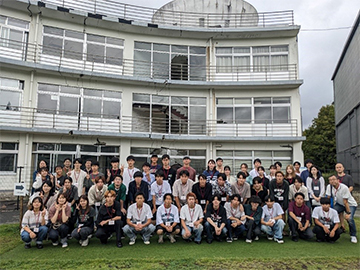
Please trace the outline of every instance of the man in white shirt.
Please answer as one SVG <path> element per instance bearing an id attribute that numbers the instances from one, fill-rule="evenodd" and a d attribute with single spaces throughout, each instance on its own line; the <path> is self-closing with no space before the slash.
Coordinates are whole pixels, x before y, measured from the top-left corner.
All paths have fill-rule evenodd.
<path id="1" fill-rule="evenodd" d="M 126 194 L 128 194 L 129 187 L 129 183 L 134 180 L 134 173 L 140 170 L 134 167 L 135 161 L 135 157 L 131 155 L 129 156 L 128 156 L 126 160 L 128 164 L 128 167 L 123 169 L 123 183 L 126 187 Z M 147 198 L 146 199 L 147 201 Z"/>
<path id="2" fill-rule="evenodd" d="M 136 202 L 131 205 L 128 209 L 127 214 L 127 225 L 123 229 L 124 233 L 128 236 L 130 240 L 129 245 L 135 245 L 136 235 L 138 234 L 142 235 L 143 240 L 146 245 L 150 244 L 149 240 L 151 235 L 155 229 L 155 225 L 151 224 L 151 220 L 153 216 L 149 205 L 145 203 L 145 196 L 141 191 L 135 195 L 135 200 Z"/>
<path id="3" fill-rule="evenodd" d="M 246 220 L 245 213 L 243 207 L 241 203 L 241 198 L 239 194 L 234 194 L 230 196 L 230 202 L 226 202 L 224 206 L 226 211 L 227 218 L 227 222 L 228 238 L 225 240 L 230 244 L 233 240 L 237 240 L 243 233 L 246 229 L 244 223 L 245 225 Z"/>
<path id="4" fill-rule="evenodd" d="M 197 244 L 201 244 L 201 236 L 203 229 L 202 223 L 204 218 L 203 211 L 200 205 L 195 203 L 196 197 L 194 193 L 191 192 L 187 194 L 186 199 L 187 203 L 181 208 L 180 215 L 182 230 L 182 237 L 188 242 L 192 242 L 191 238 L 192 234 L 195 234 L 194 242 Z"/>
<path id="5" fill-rule="evenodd" d="M 254 167 L 250 172 L 251 173 L 249 173 L 252 178 L 254 178 L 258 176 L 259 176 L 258 171 L 258 167 L 261 166 L 261 160 L 258 158 L 256 158 L 253 163 Z"/>
<path id="6" fill-rule="evenodd" d="M 97 177 L 95 180 L 95 185 L 92 186 L 89 190 L 88 195 L 89 201 L 89 205 L 95 208 L 97 213 L 98 210 L 101 205 L 105 203 L 105 197 L 104 195 L 107 190 L 107 186 L 105 185 L 104 184 L 104 177 Z"/>
<path id="7" fill-rule="evenodd" d="M 334 243 L 340 237 L 341 231 L 339 228 L 339 224 L 340 222 L 338 214 L 336 210 L 329 207 L 331 203 L 330 198 L 324 197 L 320 199 L 321 206 L 315 207 L 312 213 L 312 218 L 314 218 L 315 226 L 313 229 L 313 231 L 316 236 L 318 242 L 323 242 L 328 241 L 326 242 Z"/>
<path id="8" fill-rule="evenodd" d="M 273 240 L 280 244 L 284 243 L 283 238 L 283 229 L 285 226 L 282 216 L 284 212 L 280 204 L 275 202 L 275 199 L 273 195 L 269 195 L 265 197 L 265 201 L 266 205 L 263 206 L 263 210 L 261 220 L 261 230 L 265 232 L 267 235 L 268 240 Z"/>
<path id="9" fill-rule="evenodd" d="M 339 179 L 335 175 L 329 176 L 329 183 L 330 183 L 327 187 L 326 192 L 326 196 L 334 198 L 334 209 L 340 214 L 345 212 L 344 217 L 348 223 L 350 231 L 351 241 L 353 243 L 357 243 L 356 231 L 356 227 L 354 219 L 354 215 L 357 207 L 357 203 L 350 193 L 349 188 L 345 185 L 339 182 Z"/>
<path id="10" fill-rule="evenodd" d="M 170 184 L 166 181 L 163 180 L 164 176 L 164 174 L 162 170 L 158 170 L 155 174 L 156 182 L 152 183 L 151 188 L 151 192 L 153 208 L 152 212 L 155 216 L 158 208 L 164 203 L 163 198 L 164 200 L 164 194 L 171 193 L 171 191 Z"/>
<path id="11" fill-rule="evenodd" d="M 87 175 L 87 174 L 85 171 L 81 170 L 82 162 L 83 161 L 79 158 L 76 158 L 73 163 L 74 165 L 74 169 L 70 172 L 68 172 L 68 176 L 69 176 L 73 179 L 73 183 L 72 184 L 77 187 L 78 191 L 78 195 L 79 197 L 83 194 L 85 194 L 85 188 L 83 188 L 83 186 L 84 180 Z"/>
<path id="12" fill-rule="evenodd" d="M 184 170 L 180 172 L 180 179 L 176 180 L 173 186 L 173 197 L 174 195 L 176 205 L 180 212 L 181 206 L 185 205 L 185 204 L 187 200 L 187 194 L 191 192 L 194 181 L 190 179 L 189 178 L 189 172 L 185 170 Z"/>

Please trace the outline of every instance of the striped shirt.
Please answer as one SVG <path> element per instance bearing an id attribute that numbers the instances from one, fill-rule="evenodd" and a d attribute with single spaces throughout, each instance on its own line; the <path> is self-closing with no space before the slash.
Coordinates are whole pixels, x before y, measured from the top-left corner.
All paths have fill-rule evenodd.
<path id="1" fill-rule="evenodd" d="M 23 232 L 25 227 L 29 227 L 32 231 L 35 227 L 36 228 L 41 226 L 42 218 L 42 214 L 40 210 L 38 213 L 39 214 L 35 214 L 33 210 L 27 210 L 22 220 L 22 228 L 20 234 Z M 45 217 L 45 224 L 47 224 L 48 218 L 48 214 L 47 210 L 44 219 Z"/>

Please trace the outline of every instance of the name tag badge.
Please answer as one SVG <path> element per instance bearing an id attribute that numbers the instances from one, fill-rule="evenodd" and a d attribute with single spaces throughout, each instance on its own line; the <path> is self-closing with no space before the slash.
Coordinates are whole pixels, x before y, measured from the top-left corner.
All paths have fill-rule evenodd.
<path id="1" fill-rule="evenodd" d="M 115 221 L 114 220 L 110 220 L 108 224 L 110 225 L 114 225 L 115 223 Z"/>
<path id="2" fill-rule="evenodd" d="M 206 200 L 200 200 L 200 204 L 204 204 L 202 205 L 206 204 Z"/>
<path id="3" fill-rule="evenodd" d="M 330 225 L 328 224 L 324 224 L 325 227 L 329 229 L 330 229 Z"/>
<path id="4" fill-rule="evenodd" d="M 182 196 L 179 198 L 183 201 L 187 200 L 186 199 L 186 196 Z"/>
<path id="5" fill-rule="evenodd" d="M 189 226 L 190 227 L 194 227 L 194 223 L 193 222 L 189 223 L 188 227 Z"/>
<path id="6" fill-rule="evenodd" d="M 295 217 L 299 220 L 297 221 L 300 221 L 301 223 L 302 217 L 297 217 L 299 216 Z"/>
<path id="7" fill-rule="evenodd" d="M 284 200 L 283 196 L 279 196 L 278 199 L 279 201 L 283 201 Z"/>
<path id="8" fill-rule="evenodd" d="M 78 224 L 78 228 L 84 227 L 83 226 L 84 224 Z"/>
<path id="9" fill-rule="evenodd" d="M 100 202 L 95 202 L 95 206 L 100 206 Z"/>
<path id="10" fill-rule="evenodd" d="M 275 220 L 273 219 L 271 219 L 268 221 L 274 224 L 275 222 Z"/>
<path id="11" fill-rule="evenodd" d="M 33 233 L 38 233 L 39 232 L 39 228 L 37 227 L 36 228 L 35 227 L 33 231 L 35 232 Z"/>
<path id="12" fill-rule="evenodd" d="M 227 198 L 225 197 L 221 197 L 221 201 L 225 202 L 224 201 L 226 202 Z"/>
<path id="13" fill-rule="evenodd" d="M 161 202 L 163 201 L 163 197 L 158 197 L 158 201 Z"/>
<path id="14" fill-rule="evenodd" d="M 78 183 L 71 183 L 75 186 L 78 187 Z"/>
<path id="15" fill-rule="evenodd" d="M 137 221 L 136 223 L 137 225 L 141 225 L 142 224 L 141 221 Z"/>
<path id="16" fill-rule="evenodd" d="M 319 190 L 319 186 L 314 186 L 314 190 L 317 191 Z"/>
<path id="17" fill-rule="evenodd" d="M 241 197 L 241 202 L 243 202 L 243 197 Z"/>
<path id="18" fill-rule="evenodd" d="M 171 226 L 171 222 L 165 222 L 165 226 Z"/>

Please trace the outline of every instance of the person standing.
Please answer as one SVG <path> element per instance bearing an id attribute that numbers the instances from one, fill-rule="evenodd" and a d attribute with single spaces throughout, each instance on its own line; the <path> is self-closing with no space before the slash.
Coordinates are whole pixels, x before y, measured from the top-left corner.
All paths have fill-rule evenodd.
<path id="1" fill-rule="evenodd" d="M 122 168 L 119 168 L 119 158 L 115 157 L 113 157 L 112 159 L 111 157 L 110 163 L 112 168 L 111 169 L 107 169 L 107 175 L 106 182 L 108 185 L 111 184 L 117 175 L 123 175 L 123 165 Z"/>
<path id="2" fill-rule="evenodd" d="M 123 183 L 126 187 L 127 193 L 128 195 L 129 189 L 129 185 L 134 179 L 134 174 L 139 171 L 139 169 L 134 167 L 135 163 L 135 157 L 131 155 L 129 155 L 126 160 L 128 165 L 128 167 L 123 169 L 123 175 L 122 173 L 123 179 Z M 142 176 L 142 173 L 141 174 Z"/>
<path id="3" fill-rule="evenodd" d="M 171 167 L 170 164 L 170 156 L 166 154 L 164 154 L 161 159 L 162 159 L 162 168 L 159 170 L 162 170 L 164 175 L 164 180 L 169 182 L 170 186 L 172 187 L 176 179 L 176 170 Z"/>
<path id="4" fill-rule="evenodd" d="M 313 165 L 310 169 L 310 174 L 308 178 L 307 179 L 306 185 L 308 189 L 310 196 L 311 204 L 313 208 L 320 205 L 320 201 L 321 197 L 324 197 L 325 191 L 325 182 L 323 178 L 320 174 L 320 173 L 319 169 L 315 166 Z"/>
<path id="5" fill-rule="evenodd" d="M 81 170 L 82 163 L 82 159 L 78 158 L 76 158 L 73 163 L 74 165 L 74 169 L 70 172 L 68 172 L 68 174 L 73 180 L 72 184 L 77 187 L 78 193 L 78 197 L 79 197 L 84 194 L 85 194 L 85 188 L 83 187 L 84 179 L 86 178 L 87 174 L 85 171 Z"/>
<path id="6" fill-rule="evenodd" d="M 207 171 L 206 169 L 203 173 L 207 178 L 207 182 L 211 184 L 214 184 L 212 183 L 216 182 L 219 172 L 216 169 L 215 161 L 212 159 L 211 158 L 208 162 Z"/>
<path id="7" fill-rule="evenodd" d="M 161 166 L 162 165 L 158 164 L 158 156 L 155 154 L 153 154 L 150 159 L 151 161 L 150 168 L 150 172 L 151 174 L 155 174 L 160 168 L 161 170 Z"/>
<path id="8" fill-rule="evenodd" d="M 180 175 L 181 172 L 185 170 L 189 172 L 189 179 L 192 179 L 190 180 L 195 181 L 196 179 L 196 170 L 190 166 L 191 160 L 189 156 L 185 156 L 183 159 L 183 166 L 177 170 L 177 175 L 176 179 L 179 179 Z"/>

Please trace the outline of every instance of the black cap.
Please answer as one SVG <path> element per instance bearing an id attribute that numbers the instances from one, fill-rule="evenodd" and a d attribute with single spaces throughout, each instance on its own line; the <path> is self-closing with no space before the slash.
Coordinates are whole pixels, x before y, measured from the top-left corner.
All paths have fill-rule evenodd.
<path id="1" fill-rule="evenodd" d="M 151 166 L 148 162 L 144 162 L 146 163 L 143 163 L 142 167 L 146 166 L 147 167 L 151 167 Z"/>
<path id="2" fill-rule="evenodd" d="M 127 161 L 131 160 L 135 161 L 135 157 L 133 155 L 129 155 L 126 160 Z"/>
<path id="3" fill-rule="evenodd" d="M 188 156 L 184 156 L 183 159 L 183 160 L 187 159 L 191 159 L 190 160 L 192 159 Z"/>
<path id="4" fill-rule="evenodd" d="M 220 157 L 219 156 L 216 160 L 216 162 L 220 160 L 222 161 L 224 160 Z"/>
<path id="5" fill-rule="evenodd" d="M 158 159 L 158 155 L 154 154 L 150 156 L 152 157 L 150 158 L 157 157 Z"/>

